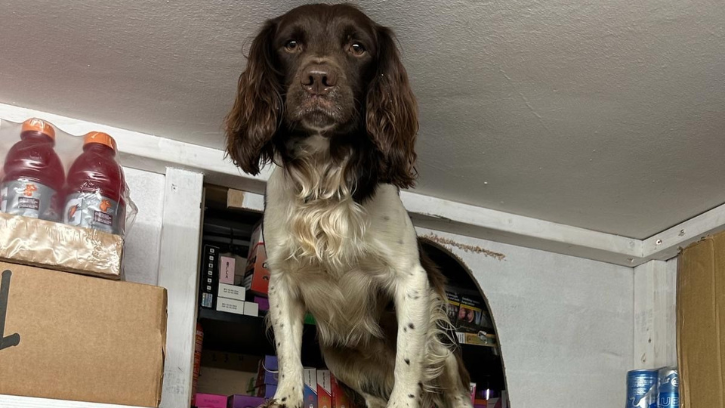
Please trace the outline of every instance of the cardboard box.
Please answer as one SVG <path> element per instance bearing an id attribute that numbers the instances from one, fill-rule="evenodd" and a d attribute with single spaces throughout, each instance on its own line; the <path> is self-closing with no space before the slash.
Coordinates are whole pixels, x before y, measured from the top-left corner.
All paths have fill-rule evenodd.
<path id="1" fill-rule="evenodd" d="M 304 383 L 304 389 L 303 396 L 304 400 L 303 404 L 303 408 L 318 408 L 317 387 L 317 370 L 314 368 L 304 368 L 303 374 L 304 378 L 303 385 Z"/>
<path id="2" fill-rule="evenodd" d="M 92 229 L 83 228 L 37 219 L 0 213 L 0 261 L 4 261 L 51 269 L 96 276 L 117 280 L 121 278 L 122 272 L 123 238 L 119 236 Z"/>
<path id="3" fill-rule="evenodd" d="M 725 232 L 706 238 L 685 248 L 679 256 L 677 295 L 677 345 L 680 380 L 680 400 L 683 408 L 725 408 L 725 387 L 722 382 L 725 377 L 725 334 L 725 293 Z"/>
<path id="4" fill-rule="evenodd" d="M 332 393 L 331 376 L 329 370 L 317 370 L 317 386 L 318 408 L 332 408 Z"/>
<path id="5" fill-rule="evenodd" d="M 223 283 L 218 283 L 218 289 L 217 296 L 222 298 L 233 299 L 243 301 L 245 300 L 246 293 L 246 289 L 244 287 L 227 284 Z"/>
<path id="6" fill-rule="evenodd" d="M 4 331 L 0 323 L 0 394 L 5 394 L 148 407 L 158 407 L 161 395 L 166 337 L 167 303 L 166 289 L 159 287 L 100 279 L 21 265 L 0 263 L 0 322 L 5 319 Z"/>

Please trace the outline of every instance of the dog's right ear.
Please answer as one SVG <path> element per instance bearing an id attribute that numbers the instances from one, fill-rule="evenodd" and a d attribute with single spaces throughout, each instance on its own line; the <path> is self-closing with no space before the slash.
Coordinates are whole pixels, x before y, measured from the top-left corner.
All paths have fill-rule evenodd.
<path id="1" fill-rule="evenodd" d="M 239 78 L 237 95 L 234 106 L 225 119 L 226 150 L 233 162 L 248 174 L 255 175 L 260 172 L 260 166 L 272 161 L 274 153 L 271 141 L 277 129 L 283 105 L 279 87 L 278 73 L 274 65 L 274 54 L 271 48 L 276 25 L 275 21 L 267 21 L 251 44 L 246 68 Z"/>

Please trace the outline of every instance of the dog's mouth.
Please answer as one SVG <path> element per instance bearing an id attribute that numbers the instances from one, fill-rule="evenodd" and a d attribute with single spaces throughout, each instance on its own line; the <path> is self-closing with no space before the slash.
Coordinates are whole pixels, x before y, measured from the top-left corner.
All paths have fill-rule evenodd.
<path id="1" fill-rule="evenodd" d="M 298 106 L 298 116 L 302 125 L 310 129 L 320 130 L 329 128 L 337 124 L 340 117 L 340 110 L 336 103 L 329 98 L 316 95 L 312 95 L 305 98 Z"/>

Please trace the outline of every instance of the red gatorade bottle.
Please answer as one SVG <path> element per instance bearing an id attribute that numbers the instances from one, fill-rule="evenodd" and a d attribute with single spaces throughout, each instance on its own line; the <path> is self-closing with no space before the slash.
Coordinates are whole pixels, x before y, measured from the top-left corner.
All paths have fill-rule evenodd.
<path id="1" fill-rule="evenodd" d="M 116 150 L 116 143 L 110 135 L 100 132 L 92 132 L 85 135 L 83 152 L 73 163 L 68 174 L 66 204 L 64 210 L 64 223 L 71 225 L 96 229 L 115 234 L 123 234 L 125 229 L 125 205 L 123 198 L 125 187 L 125 181 L 123 171 L 119 163 L 115 160 Z"/>
<path id="2" fill-rule="evenodd" d="M 52 125 L 40 119 L 33 118 L 27 120 L 23 123 L 19 141 L 8 151 L 4 164 L 4 174 L 0 188 L 0 210 L 6 213 L 54 221 L 60 221 L 60 210 L 63 200 L 61 195 L 65 180 L 62 162 L 54 150 L 55 140 L 55 132 Z"/>

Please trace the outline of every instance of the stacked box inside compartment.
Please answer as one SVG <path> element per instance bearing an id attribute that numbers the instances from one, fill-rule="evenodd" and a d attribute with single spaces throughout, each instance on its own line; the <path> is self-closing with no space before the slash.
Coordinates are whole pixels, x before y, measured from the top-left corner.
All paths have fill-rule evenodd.
<path id="1" fill-rule="evenodd" d="M 246 258 L 242 258 L 228 250 L 224 251 L 221 246 L 204 243 L 202 251 L 200 294 L 200 307 L 222 312 L 255 317 L 265 313 L 268 309 L 267 290 L 268 292 L 269 272 L 265 266 L 266 256 L 260 223 L 255 228 Z"/>

